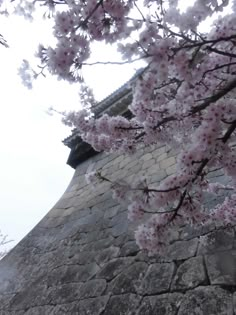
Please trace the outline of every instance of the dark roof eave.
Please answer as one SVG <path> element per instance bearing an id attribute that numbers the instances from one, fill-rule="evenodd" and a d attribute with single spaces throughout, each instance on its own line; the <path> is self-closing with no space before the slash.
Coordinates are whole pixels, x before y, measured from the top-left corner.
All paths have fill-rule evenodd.
<path id="1" fill-rule="evenodd" d="M 140 69 L 128 82 L 115 91 L 110 95 L 96 105 L 93 109 L 95 117 L 99 117 L 104 114 L 108 114 L 110 116 L 118 116 L 116 115 L 130 116 L 128 108 L 132 101 L 132 92 L 131 83 L 137 79 L 137 77 L 141 75 L 145 69 Z M 63 140 L 63 143 L 71 149 L 68 160 L 67 159 L 67 164 L 74 168 L 80 163 L 92 156 L 98 153 L 88 144 L 83 141 L 80 136 L 78 131 L 75 128 L 72 132 L 72 135 Z"/>

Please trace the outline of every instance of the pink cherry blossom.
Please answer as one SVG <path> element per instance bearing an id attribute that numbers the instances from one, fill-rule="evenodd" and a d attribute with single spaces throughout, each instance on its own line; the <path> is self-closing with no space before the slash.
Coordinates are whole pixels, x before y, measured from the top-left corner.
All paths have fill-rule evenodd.
<path id="1" fill-rule="evenodd" d="M 185 224 L 202 225 L 213 223 L 218 227 L 236 223 L 235 199 L 236 173 L 236 78 L 236 1 L 196 0 L 182 12 L 178 0 L 153 1 L 110 0 L 62 1 L 46 0 L 45 4 L 50 10 L 54 10 L 54 35 L 57 43 L 52 47 L 40 46 L 38 53 L 41 63 L 41 69 L 46 69 L 58 78 L 72 82 L 80 82 L 82 86 L 80 96 L 85 108 L 79 112 L 64 113 L 64 122 L 76 128 L 83 140 L 91 144 L 96 151 L 119 152 L 130 154 L 135 152 L 143 145 L 162 144 L 178 150 L 175 174 L 152 186 L 145 184 L 112 183 L 110 179 L 100 175 L 100 180 L 108 180 L 111 184 L 114 197 L 129 202 L 128 215 L 130 220 L 141 219 L 145 221 L 136 229 L 135 236 L 139 246 L 151 252 L 162 252 L 166 245 L 175 240 L 177 231 Z M 101 41 L 117 46 L 123 62 L 134 62 L 141 59 L 146 62 L 146 67 L 132 84 L 133 97 L 129 109 L 133 117 L 131 120 L 120 116 L 111 117 L 106 114 L 97 118 L 93 113 L 95 102 L 92 92 L 83 80 L 81 72 L 88 62 L 93 48 L 92 43 Z M 207 208 L 204 201 L 205 194 L 220 194 L 224 191 L 228 192 L 222 202 L 212 209 Z M 230 179 L 230 183 L 225 185 L 219 184 L 216 176 L 209 184 L 209 175 L 220 169 Z M 21 0 L 14 0 L 21 5 L 18 14 L 32 15 L 35 9 L 27 3 L 24 7 Z M 28 64 L 24 64 L 20 72 L 27 85 L 31 84 L 30 68 Z M 96 181 L 97 173 L 86 174 L 87 179 Z M 202 22 L 210 21 L 211 26 L 202 31 Z"/>

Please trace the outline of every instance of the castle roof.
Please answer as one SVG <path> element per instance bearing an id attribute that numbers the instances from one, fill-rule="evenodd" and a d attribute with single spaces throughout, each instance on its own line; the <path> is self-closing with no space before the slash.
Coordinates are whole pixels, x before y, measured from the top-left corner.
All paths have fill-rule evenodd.
<path id="1" fill-rule="evenodd" d="M 128 110 L 128 106 L 132 100 L 132 83 L 143 73 L 144 69 L 142 68 L 137 71 L 128 81 L 105 98 L 94 106 L 93 111 L 95 117 L 99 117 L 105 113 L 110 116 L 123 115 L 127 114 Z M 80 163 L 89 157 L 90 157 L 98 153 L 90 146 L 90 145 L 82 141 L 82 140 L 77 129 L 73 129 L 71 135 L 63 140 L 63 143 L 71 149 L 71 151 L 67 161 L 67 164 L 74 168 Z"/>

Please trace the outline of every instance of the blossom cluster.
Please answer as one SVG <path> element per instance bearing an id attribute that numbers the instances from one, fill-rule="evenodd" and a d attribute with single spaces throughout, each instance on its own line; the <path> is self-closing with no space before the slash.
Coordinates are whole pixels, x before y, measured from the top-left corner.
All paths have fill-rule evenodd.
<path id="1" fill-rule="evenodd" d="M 65 120 L 77 128 L 83 140 L 91 144 L 98 151 L 133 153 L 143 144 L 148 145 L 159 143 L 178 148 L 180 152 L 177 158 L 177 173 L 166 179 L 154 189 L 146 186 L 141 189 L 134 186 L 130 195 L 129 218 L 133 220 L 149 216 L 148 220 L 139 227 L 135 234 L 140 248 L 158 252 L 175 237 L 175 231 L 185 224 L 202 225 L 217 221 L 221 224 L 236 224 L 235 194 L 236 172 L 236 103 L 235 99 L 236 87 L 236 1 L 218 0 L 196 0 L 185 12 L 181 12 L 178 0 L 145 1 L 120 0 L 48 1 L 44 3 L 50 5 L 55 9 L 55 20 L 54 33 L 57 43 L 55 47 L 40 47 L 38 55 L 44 67 L 59 78 L 72 82 L 82 81 L 80 72 L 90 57 L 93 43 L 103 41 L 109 44 L 116 44 L 124 62 L 142 59 L 146 61 L 147 67 L 138 77 L 132 87 L 133 99 L 129 109 L 134 117 L 130 120 L 120 116 L 112 117 L 105 115 L 96 119 L 88 108 L 93 108 L 94 100 L 89 91 L 84 90 L 83 98 L 87 108 L 77 113 L 69 113 Z M 207 174 L 215 169 L 221 169 L 233 180 L 231 189 L 207 182 Z M 210 211 L 204 207 L 204 192 L 219 193 L 224 188 L 228 189 L 228 195 L 222 203 Z M 115 184 L 114 195 L 121 199 L 125 194 L 125 186 Z M 206 32 L 200 32 L 201 24 L 210 18 L 212 25 Z M 60 10 L 56 10 L 59 5 L 63 4 Z M 87 179 L 94 178 L 95 174 Z M 223 12 L 221 17 L 218 12 Z"/>
<path id="2" fill-rule="evenodd" d="M 18 69 L 18 73 L 22 80 L 22 83 L 29 89 L 33 88 L 32 87 L 32 81 L 36 74 L 32 68 L 30 66 L 29 62 L 27 60 L 23 60 L 23 61 L 20 68 Z"/>

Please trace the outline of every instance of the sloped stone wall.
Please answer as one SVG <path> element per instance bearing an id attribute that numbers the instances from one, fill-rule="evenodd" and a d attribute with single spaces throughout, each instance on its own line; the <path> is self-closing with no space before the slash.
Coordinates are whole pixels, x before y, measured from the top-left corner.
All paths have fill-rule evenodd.
<path id="1" fill-rule="evenodd" d="M 131 181 L 138 174 L 145 174 L 150 182 L 160 181 L 175 170 L 175 153 L 163 147 L 154 147 L 150 149 L 141 149 L 135 156 L 109 155 L 102 153 L 91 158 L 79 165 L 64 195 L 46 216 L 0 263 L 0 315 L 61 315 L 65 314 L 92 315 L 213 315 L 236 315 L 236 246 L 235 229 L 216 231 L 208 229 L 196 230 L 187 227 L 180 234 L 180 239 L 169 247 L 165 257 L 154 256 L 150 257 L 145 253 L 140 251 L 135 242 L 133 232 L 136 226 L 127 221 L 127 204 L 119 204 L 112 198 L 109 183 L 105 182 L 98 184 L 95 189 L 90 185 L 86 184 L 84 176 L 90 164 L 94 163 L 94 169 L 102 169 L 102 173 L 113 180 L 124 179 Z M 200 234 L 202 240 L 210 240 L 210 242 L 200 242 Z M 219 172 L 219 179 L 224 179 Z"/>

